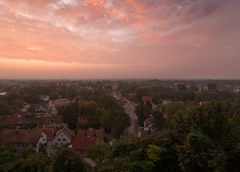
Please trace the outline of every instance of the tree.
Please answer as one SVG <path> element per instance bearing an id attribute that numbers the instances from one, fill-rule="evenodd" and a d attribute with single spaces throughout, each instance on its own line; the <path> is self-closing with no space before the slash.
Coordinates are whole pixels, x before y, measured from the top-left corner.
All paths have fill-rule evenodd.
<path id="1" fill-rule="evenodd" d="M 83 160 L 79 154 L 68 149 L 63 149 L 59 151 L 58 151 L 53 161 L 52 166 L 52 172 L 87 172 L 88 170 L 88 166 L 85 164 Z"/>
<path id="2" fill-rule="evenodd" d="M 59 92 L 58 91 L 54 91 L 50 93 L 50 98 L 51 100 L 55 100 L 59 98 L 60 96 Z"/>
<path id="3" fill-rule="evenodd" d="M 0 101 L 0 116 L 5 115 L 9 115 L 10 113 L 10 107 L 6 102 Z"/>
<path id="4" fill-rule="evenodd" d="M 22 127 L 28 129 L 32 129 L 37 128 L 37 123 L 33 121 L 27 123 Z"/>
<path id="5" fill-rule="evenodd" d="M 63 117 L 63 120 L 66 124 L 67 122 L 68 127 L 72 129 L 78 128 L 77 127 L 79 112 L 79 106 L 77 102 L 76 102 L 74 103 L 73 103 L 64 108 L 61 112 L 60 112 Z"/>
<path id="6" fill-rule="evenodd" d="M 102 126 L 105 128 L 110 129 L 115 133 L 118 138 L 129 125 L 130 127 L 130 119 L 128 115 L 124 112 L 120 111 L 115 111 L 113 112 L 107 111 L 102 115 L 101 120 Z"/>
<path id="7" fill-rule="evenodd" d="M 136 88 L 135 92 L 136 96 L 136 99 L 139 103 L 141 101 L 143 96 L 150 96 L 151 92 L 151 90 L 149 86 L 140 86 Z"/>
<path id="8" fill-rule="evenodd" d="M 90 147 L 89 151 L 88 149 L 88 154 L 90 158 L 93 158 L 91 159 L 98 161 L 96 162 L 100 163 L 104 160 L 107 159 L 110 154 L 110 149 L 108 145 L 104 143 L 98 143 L 94 146 Z"/>
<path id="9" fill-rule="evenodd" d="M 148 159 L 150 159 L 153 163 L 154 161 L 154 163 L 159 161 L 161 157 L 160 158 L 161 152 L 165 152 L 166 150 L 163 148 L 161 148 L 155 145 L 149 145 L 147 151 L 147 155 Z"/>
<path id="10" fill-rule="evenodd" d="M 138 162 L 133 162 L 129 164 L 129 172 L 151 172 L 153 170 L 154 164 L 150 161 L 142 161 Z"/>
<path id="11" fill-rule="evenodd" d="M 32 103 L 35 104 L 42 102 L 41 101 L 38 95 L 34 94 L 28 94 L 24 96 L 24 101 L 25 101 L 30 104 Z"/>
<path id="12" fill-rule="evenodd" d="M 211 91 L 216 91 L 217 89 L 217 84 L 213 83 L 209 83 L 211 84 L 208 84 L 208 90 Z"/>
<path id="13" fill-rule="evenodd" d="M 181 111 L 185 111 L 186 109 L 185 104 L 182 102 L 171 102 L 173 103 L 168 103 L 170 104 L 166 105 L 166 114 L 167 114 L 169 118 L 175 115 L 179 112 Z"/>
<path id="14" fill-rule="evenodd" d="M 154 111 L 153 110 L 152 114 L 154 118 L 154 122 L 156 127 L 159 129 L 161 129 L 166 128 L 167 124 L 166 126 L 166 119 L 165 121 L 164 114 L 158 109 Z"/>
<path id="15" fill-rule="evenodd" d="M 97 109 L 97 103 L 94 101 L 81 101 L 79 102 L 80 110 L 81 115 L 86 116 L 96 115 Z"/>
<path id="16" fill-rule="evenodd" d="M 182 91 L 186 91 L 187 89 L 186 85 L 184 84 L 178 84 L 177 87 L 178 90 Z"/>
<path id="17" fill-rule="evenodd" d="M 103 95 L 105 96 L 101 96 L 98 101 L 98 105 L 103 108 L 103 109 L 107 111 L 111 111 L 122 110 L 122 109 L 114 98 L 113 96 L 107 95 Z"/>
<path id="18" fill-rule="evenodd" d="M 46 159 L 40 156 L 36 155 L 32 155 L 24 159 L 20 159 L 17 161 L 16 162 L 11 171 L 14 172 L 47 172 L 48 170 L 47 162 Z"/>
<path id="19" fill-rule="evenodd" d="M 212 142 L 209 138 L 198 131 L 191 131 L 187 136 L 187 138 L 183 146 L 178 146 L 178 158 L 179 156 L 180 165 L 183 171 L 194 171 L 198 172 L 205 171 L 224 171 L 225 165 L 225 157 L 224 153 L 221 148 L 214 146 Z"/>
<path id="20" fill-rule="evenodd" d="M 230 127 L 229 120 L 231 116 L 230 112 L 231 107 L 229 103 L 221 102 L 213 102 L 205 106 L 200 106 L 192 108 L 188 111 L 187 115 L 187 119 L 191 128 L 202 131 L 202 133 L 210 138 L 214 141 L 221 141 L 223 137 L 229 135 L 230 131 L 228 130 L 232 127 Z"/>
<path id="21" fill-rule="evenodd" d="M 15 153 L 8 150 L 6 150 L 0 153 L 0 172 L 9 172 L 12 168 L 13 167 L 15 162 L 17 161 L 19 157 L 18 154 Z"/>
<path id="22" fill-rule="evenodd" d="M 151 115 L 151 107 L 146 104 L 145 104 L 142 102 L 140 103 L 136 106 L 136 113 L 138 117 L 138 121 L 141 126 L 143 126 L 144 122 L 144 121 L 149 115 L 150 113 Z"/>
<path id="23" fill-rule="evenodd" d="M 24 101 L 20 99 L 13 99 L 9 105 L 11 106 L 13 110 L 19 112 L 22 108 L 24 105 Z"/>
<path id="24" fill-rule="evenodd" d="M 176 126 L 175 119 L 176 121 L 176 117 L 177 119 L 180 114 L 181 116 L 181 113 L 185 113 L 186 112 L 186 108 L 184 103 L 182 102 L 171 102 L 173 103 L 168 103 L 170 104 L 166 105 L 166 109 L 165 112 L 167 116 L 167 124 L 169 128 L 171 128 L 175 126 Z"/>

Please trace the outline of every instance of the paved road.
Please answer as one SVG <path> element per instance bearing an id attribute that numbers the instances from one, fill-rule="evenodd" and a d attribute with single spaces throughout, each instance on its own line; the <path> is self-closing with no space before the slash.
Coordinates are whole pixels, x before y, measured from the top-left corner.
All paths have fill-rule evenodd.
<path id="1" fill-rule="evenodd" d="M 129 115 L 131 123 L 130 127 L 127 128 L 125 132 L 127 133 L 125 134 L 132 135 L 136 136 L 138 131 L 138 118 L 135 112 L 135 110 L 136 104 L 132 102 L 130 102 L 130 101 L 123 97 L 119 97 L 115 96 L 115 97 L 117 100 L 121 100 L 121 102 L 124 102 L 123 105 L 122 105 L 126 113 Z"/>

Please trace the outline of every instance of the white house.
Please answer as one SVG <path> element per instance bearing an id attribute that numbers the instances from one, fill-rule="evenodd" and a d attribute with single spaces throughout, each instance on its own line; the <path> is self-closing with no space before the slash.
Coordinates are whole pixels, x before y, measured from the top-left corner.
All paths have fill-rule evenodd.
<path id="1" fill-rule="evenodd" d="M 73 133 L 67 128 L 65 127 L 61 129 L 62 130 L 57 131 L 55 135 L 52 139 L 47 142 L 47 149 L 46 149 L 48 156 L 50 156 L 54 155 L 59 148 L 66 147 L 71 144 L 72 139 L 73 135 Z"/>

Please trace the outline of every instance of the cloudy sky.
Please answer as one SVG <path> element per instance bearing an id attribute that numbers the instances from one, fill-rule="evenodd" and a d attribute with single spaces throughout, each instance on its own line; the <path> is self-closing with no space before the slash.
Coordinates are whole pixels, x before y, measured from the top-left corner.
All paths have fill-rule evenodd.
<path id="1" fill-rule="evenodd" d="M 61 78 L 68 79 L 105 78 L 240 78 L 240 0 L 0 0 L 0 78 L 56 79 Z"/>

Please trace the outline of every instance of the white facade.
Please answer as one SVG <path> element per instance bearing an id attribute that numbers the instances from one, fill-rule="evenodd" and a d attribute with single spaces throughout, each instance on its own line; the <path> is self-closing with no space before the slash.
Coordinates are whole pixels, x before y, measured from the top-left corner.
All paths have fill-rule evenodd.
<path id="1" fill-rule="evenodd" d="M 47 143 L 47 153 L 49 157 L 56 153 L 56 151 L 60 148 L 67 146 L 70 144 L 71 144 L 72 137 L 70 133 L 67 130 L 69 129 L 65 129 L 65 128 L 57 132 L 55 137 L 51 140 L 50 139 Z"/>
<path id="2" fill-rule="evenodd" d="M 36 149 L 36 153 L 38 153 L 41 146 L 46 146 L 47 142 L 47 137 L 46 133 L 42 132 L 42 133 L 38 142 Z"/>

